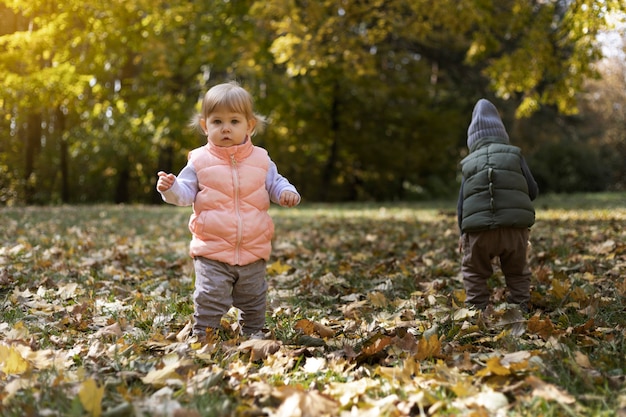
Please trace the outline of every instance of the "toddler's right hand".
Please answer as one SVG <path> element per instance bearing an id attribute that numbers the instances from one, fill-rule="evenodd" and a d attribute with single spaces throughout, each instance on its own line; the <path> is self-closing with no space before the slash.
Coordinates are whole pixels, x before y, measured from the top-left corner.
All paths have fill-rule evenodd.
<path id="1" fill-rule="evenodd" d="M 158 177 L 157 186 L 156 186 L 158 191 L 163 192 L 169 190 L 173 185 L 177 177 L 173 174 L 168 174 L 162 171 L 157 172 Z"/>

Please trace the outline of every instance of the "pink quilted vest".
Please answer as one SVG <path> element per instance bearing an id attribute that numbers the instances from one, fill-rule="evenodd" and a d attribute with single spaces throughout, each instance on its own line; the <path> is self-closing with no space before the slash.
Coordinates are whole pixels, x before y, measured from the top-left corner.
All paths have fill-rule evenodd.
<path id="1" fill-rule="evenodd" d="M 246 265 L 261 259 L 268 260 L 271 252 L 271 241 L 274 231 L 274 225 L 268 213 L 270 199 L 265 184 L 270 159 L 264 149 L 254 146 L 249 139 L 244 144 L 230 147 L 218 147 L 210 144 L 192 151 L 189 155 L 197 174 L 199 190 L 194 203 L 189 225 L 192 236 L 190 247 L 191 257 L 199 256 L 233 265 Z"/>

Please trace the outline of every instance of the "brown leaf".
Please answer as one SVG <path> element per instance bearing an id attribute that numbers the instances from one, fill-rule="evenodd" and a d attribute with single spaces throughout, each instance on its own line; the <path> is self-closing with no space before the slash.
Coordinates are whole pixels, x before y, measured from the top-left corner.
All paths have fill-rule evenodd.
<path id="1" fill-rule="evenodd" d="M 380 352 L 392 343 L 391 337 L 384 335 L 380 333 L 376 333 L 373 337 L 369 339 L 365 342 L 361 351 L 361 355 L 368 356 L 372 356 Z"/>
<path id="2" fill-rule="evenodd" d="M 377 291 L 375 291 L 368 294 L 367 298 L 374 307 L 383 308 L 387 307 L 389 304 L 389 302 L 383 292 Z"/>
<path id="3" fill-rule="evenodd" d="M 301 319 L 296 322 L 295 329 L 300 330 L 305 334 L 310 336 L 316 333 L 323 338 L 327 338 L 335 336 L 335 331 L 328 327 L 321 324 L 322 323 L 315 322 L 305 319 Z"/>
<path id="4" fill-rule="evenodd" d="M 530 333 L 539 335 L 543 339 L 547 341 L 554 332 L 554 326 L 549 318 L 542 320 L 538 316 L 534 316 L 529 319 L 527 324 L 527 328 Z"/>
<path id="5" fill-rule="evenodd" d="M 282 345 L 281 341 L 269 340 L 263 340 L 251 339 L 240 344 L 238 349 L 241 351 L 249 351 L 251 355 L 250 360 L 255 361 L 264 359 L 268 356 L 275 353 L 279 350 Z"/>
<path id="6" fill-rule="evenodd" d="M 315 326 L 313 322 L 309 320 L 305 319 L 301 319 L 296 322 L 296 323 L 294 327 L 296 330 L 301 330 L 304 334 L 308 335 L 312 335 L 313 334 L 315 330 Z"/>

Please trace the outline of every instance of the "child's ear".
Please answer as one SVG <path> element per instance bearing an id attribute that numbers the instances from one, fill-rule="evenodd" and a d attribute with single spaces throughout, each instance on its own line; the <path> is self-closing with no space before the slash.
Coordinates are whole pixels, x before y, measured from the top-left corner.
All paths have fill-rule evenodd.
<path id="1" fill-rule="evenodd" d="M 254 118 L 249 120 L 248 121 L 248 134 L 251 134 L 255 129 L 257 122 L 258 121 Z"/>
<path id="2" fill-rule="evenodd" d="M 199 124 L 202 130 L 205 134 L 207 133 L 206 120 L 207 119 L 201 118 L 199 120 Z"/>

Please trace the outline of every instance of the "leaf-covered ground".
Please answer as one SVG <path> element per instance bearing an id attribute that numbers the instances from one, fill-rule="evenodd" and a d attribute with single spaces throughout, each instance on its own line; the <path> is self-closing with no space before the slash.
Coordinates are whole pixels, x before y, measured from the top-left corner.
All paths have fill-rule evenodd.
<path id="1" fill-rule="evenodd" d="M 187 343 L 192 307 L 193 268 L 187 253 L 189 236 L 186 227 L 189 210 L 163 206 L 112 206 L 0 209 L 0 415 L 5 416 L 385 416 L 626 415 L 626 197 L 623 193 L 602 199 L 571 197 L 564 201 L 540 200 L 537 205 L 538 222 L 532 229 L 533 311 L 525 315 L 505 302 L 501 272 L 492 276 L 493 307 L 482 314 L 464 308 L 453 201 L 450 205 L 308 205 L 292 210 L 272 209 L 277 231 L 272 259 L 268 264 L 268 340 L 248 340 L 239 336 L 236 310 L 224 317 L 222 331 L 206 343 Z"/>

